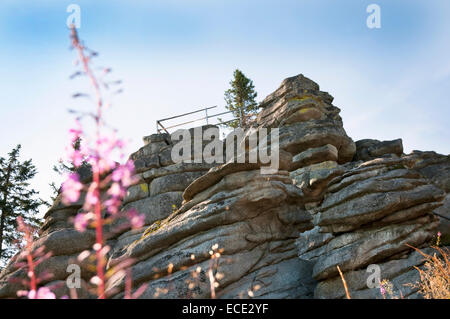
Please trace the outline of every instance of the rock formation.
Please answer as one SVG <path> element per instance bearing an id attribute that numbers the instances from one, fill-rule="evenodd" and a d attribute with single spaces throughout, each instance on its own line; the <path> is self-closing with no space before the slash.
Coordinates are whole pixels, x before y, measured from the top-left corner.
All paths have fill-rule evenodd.
<path id="1" fill-rule="evenodd" d="M 336 266 L 343 271 L 353 298 L 380 298 L 379 289 L 367 286 L 369 266 L 375 264 L 381 269 L 381 279 L 389 279 L 403 297 L 419 297 L 415 289 L 402 285 L 417 281 L 418 273 L 413 267 L 423 264 L 423 258 L 406 245 L 425 247 L 435 238 L 438 228 L 443 234 L 442 239 L 448 241 L 450 210 L 450 157 L 434 153 L 415 151 L 408 155 L 403 154 L 402 140 L 380 141 L 367 139 L 355 142 L 345 134 L 339 108 L 331 104 L 334 97 L 320 90 L 317 84 L 301 74 L 284 80 L 280 87 L 262 102 L 254 127 L 279 128 L 280 166 L 277 172 L 269 175 L 260 173 L 261 164 L 227 162 L 223 164 L 193 163 L 173 163 L 170 152 L 176 142 L 167 134 L 154 134 L 144 138 L 145 145 L 129 157 L 134 161 L 139 182 L 129 188 L 122 210 L 133 208 L 146 215 L 145 226 L 140 230 L 121 229 L 108 235 L 109 254 L 108 269 L 127 259 L 132 260 L 133 287 L 149 284 L 140 298 L 208 298 L 211 294 L 211 275 L 218 283 L 215 292 L 218 298 L 344 298 L 345 294 Z M 38 267 L 37 272 L 49 271 L 53 276 L 41 284 L 50 285 L 59 284 L 57 295 L 69 294 L 65 284 L 68 264 L 76 263 L 82 267 L 83 286 L 76 291 L 80 297 L 89 297 L 88 280 L 93 275 L 92 260 L 76 258 L 83 251 L 92 249 L 95 234 L 90 230 L 80 233 L 74 229 L 72 219 L 81 207 L 83 198 L 67 207 L 58 198 L 45 216 L 45 221 L 35 245 L 52 252 L 52 256 Z M 18 254 L 0 275 L 0 298 L 15 297 L 18 290 L 22 289 L 19 279 L 27 275 L 12 265 L 22 257 Z M 110 281 L 107 290 L 114 299 L 124 296 L 125 278 L 122 273 Z M 220 251 L 219 259 L 210 257 Z"/>

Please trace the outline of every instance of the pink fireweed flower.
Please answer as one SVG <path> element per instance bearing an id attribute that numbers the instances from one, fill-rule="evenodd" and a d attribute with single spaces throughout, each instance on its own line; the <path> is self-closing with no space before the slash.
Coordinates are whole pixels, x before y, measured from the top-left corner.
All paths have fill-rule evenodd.
<path id="1" fill-rule="evenodd" d="M 126 192 L 124 188 L 120 186 L 120 184 L 116 182 L 112 184 L 108 191 L 108 194 L 114 197 L 122 198 L 125 196 Z"/>
<path id="2" fill-rule="evenodd" d="M 74 166 L 77 167 L 81 166 L 81 165 L 83 161 L 83 155 L 81 151 L 75 150 L 71 145 L 67 147 L 66 146 L 66 151 L 67 157 Z"/>
<path id="3" fill-rule="evenodd" d="M 121 199 L 120 199 L 117 197 L 112 197 L 108 199 L 104 202 L 104 203 L 107 208 L 107 211 L 111 214 L 113 215 L 117 214 L 122 203 Z"/>
<path id="4" fill-rule="evenodd" d="M 30 290 L 28 293 L 28 298 L 31 299 L 56 299 L 56 297 L 54 293 L 47 287 L 42 287 L 38 289 L 37 292 L 34 290 Z"/>
<path id="5" fill-rule="evenodd" d="M 63 203 L 68 204 L 75 202 L 79 199 L 80 193 L 80 192 L 84 186 L 80 183 L 78 174 L 74 173 L 70 173 L 72 174 L 69 174 L 66 180 L 62 185 L 62 197 Z"/>
<path id="6" fill-rule="evenodd" d="M 382 284 L 380 284 L 380 292 L 384 297 L 386 293 L 386 291 Z"/>
<path id="7" fill-rule="evenodd" d="M 93 157 L 92 159 L 91 157 L 90 164 L 93 166 L 91 167 L 96 167 L 99 173 L 102 174 L 103 174 L 110 171 L 115 168 L 116 164 L 117 163 L 113 160 L 109 158 L 99 158 L 97 161 L 95 157 Z"/>
<path id="8" fill-rule="evenodd" d="M 124 187 L 127 187 L 137 182 L 137 177 L 133 176 L 134 168 L 134 162 L 130 159 L 127 163 L 116 168 L 112 174 L 112 180 L 116 182 L 121 182 Z"/>
<path id="9" fill-rule="evenodd" d="M 74 220 L 74 226 L 76 230 L 80 232 L 84 232 L 89 224 L 89 223 L 93 218 L 94 213 L 80 213 L 78 214 L 77 214 Z"/>
<path id="10" fill-rule="evenodd" d="M 144 226 L 145 222 L 145 215 L 143 214 L 139 214 L 136 210 L 132 209 L 127 212 L 128 218 L 133 229 L 134 228 L 140 228 Z"/>
<path id="11" fill-rule="evenodd" d="M 74 166 L 77 167 L 81 166 L 81 165 L 83 161 L 83 156 L 80 151 L 78 151 L 74 150 L 72 154 L 72 155 L 71 159 Z"/>
<path id="12" fill-rule="evenodd" d="M 117 139 L 116 142 L 116 147 L 119 149 L 124 149 L 126 147 L 126 143 L 122 140 L 121 139 Z"/>
<path id="13" fill-rule="evenodd" d="M 112 170 L 117 164 L 112 160 L 113 156 L 113 152 L 120 146 L 124 144 L 116 138 L 114 134 L 109 135 L 102 136 L 96 140 L 96 145 L 95 152 L 98 159 L 98 164 L 100 172 L 103 173 Z"/>
<path id="14" fill-rule="evenodd" d="M 86 196 L 83 208 L 86 210 L 89 210 L 99 202 L 99 195 L 97 189 L 97 183 L 93 182 L 90 185 L 86 194 Z"/>
<path id="15" fill-rule="evenodd" d="M 437 234 L 436 246 L 439 246 L 440 244 L 441 237 L 441 233 L 440 230 Z"/>
<path id="16" fill-rule="evenodd" d="M 90 256 L 90 252 L 89 250 L 85 250 L 79 254 L 77 258 L 77 259 L 79 262 L 83 262 L 84 260 Z"/>
<path id="17" fill-rule="evenodd" d="M 82 129 L 80 122 L 77 119 L 75 122 L 75 127 L 74 127 L 69 130 L 69 134 L 71 143 L 72 144 L 76 142 L 76 140 L 80 138 L 83 132 Z"/>

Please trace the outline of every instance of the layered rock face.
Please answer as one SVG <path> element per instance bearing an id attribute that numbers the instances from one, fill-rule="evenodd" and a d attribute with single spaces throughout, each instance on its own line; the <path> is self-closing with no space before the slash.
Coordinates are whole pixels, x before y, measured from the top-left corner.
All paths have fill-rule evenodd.
<path id="1" fill-rule="evenodd" d="M 276 173 L 263 174 L 260 163 L 236 163 L 231 160 L 224 164 L 202 162 L 174 163 L 170 152 L 178 141 L 165 134 L 154 134 L 144 138 L 144 146 L 129 157 L 134 160 L 139 182 L 129 188 L 122 210 L 133 208 L 146 215 L 145 227 L 134 231 L 126 228 L 108 232 L 108 243 L 111 247 L 107 268 L 111 269 L 125 260 L 132 260 L 132 284 L 135 289 L 142 284 L 148 284 L 140 298 L 207 298 L 213 295 L 220 298 L 344 298 L 345 293 L 337 268 L 342 270 L 353 298 L 380 298 L 377 282 L 369 284 L 371 271 L 375 266 L 380 272 L 380 280 L 389 279 L 402 297 L 418 297 L 414 288 L 402 286 L 417 280 L 418 273 L 413 267 L 423 264 L 423 258 L 406 244 L 416 247 L 427 247 L 440 229 L 443 241 L 449 233 L 450 181 L 450 158 L 433 152 L 415 152 L 404 156 L 401 139 L 388 141 L 362 140 L 354 143 L 344 130 L 339 108 L 332 105 L 333 97 L 321 91 L 317 84 L 301 75 L 285 79 L 279 88 L 263 101 L 253 128 L 279 128 L 280 166 Z M 39 271 L 49 270 L 54 276 L 42 284 L 60 284 L 59 295 L 69 294 L 65 285 L 68 264 L 75 263 L 82 266 L 83 287 L 77 290 L 79 297 L 88 297 L 88 280 L 93 274 L 92 262 L 76 259 L 80 252 L 93 249 L 94 235 L 92 231 L 78 233 L 73 227 L 72 218 L 81 209 L 83 197 L 79 202 L 66 207 L 57 200 L 47 214 L 36 247 L 44 247 L 54 255 L 41 265 Z M 0 297 L 14 297 L 22 285 L 9 279 L 25 277 L 23 271 L 13 268 L 13 261 L 0 275 Z M 112 298 L 124 297 L 125 274 L 121 274 L 109 282 L 107 289 Z M 202 132 L 211 126 L 199 128 Z M 202 141 L 203 149 L 208 141 Z"/>
<path id="2" fill-rule="evenodd" d="M 185 201 L 183 206 L 162 223 L 158 229 L 143 235 L 140 239 L 128 247 L 124 254 L 111 259 L 111 264 L 116 264 L 125 258 L 132 258 L 138 261 L 132 268 L 133 278 L 135 285 L 145 282 L 150 283 L 142 298 L 160 297 L 177 298 L 194 297 L 205 298 L 211 296 L 209 271 L 218 279 L 220 285 L 216 289 L 216 296 L 228 298 L 248 297 L 248 291 L 254 291 L 254 296 L 267 297 L 294 298 L 308 297 L 311 291 L 311 265 L 298 259 L 295 244 L 298 233 L 312 227 L 310 215 L 302 208 L 302 192 L 292 184 L 287 171 L 281 170 L 275 175 L 262 175 L 258 169 L 242 169 L 240 164 L 228 163 L 214 169 L 202 177 L 209 179 L 210 186 L 203 183 L 202 179 L 193 182 L 185 192 Z M 124 278 L 120 278 L 110 288 L 124 288 Z M 215 261 L 211 258 L 210 251 L 215 253 L 214 246 L 220 251 L 221 256 Z M 168 272 L 168 262 L 171 262 L 171 273 Z"/>
<path id="3" fill-rule="evenodd" d="M 264 99 L 260 105 L 262 109 L 257 118 L 257 124 L 261 127 L 279 127 L 280 148 L 294 154 L 293 168 L 303 167 L 307 165 L 323 162 L 327 159 L 340 163 L 345 163 L 353 158 L 356 147 L 352 139 L 348 137 L 343 127 L 342 119 L 339 115 L 340 109 L 332 105 L 333 97 L 326 92 L 320 91 L 317 84 L 302 75 L 285 79 L 277 90 Z"/>
<path id="4" fill-rule="evenodd" d="M 441 242 L 446 245 L 450 245 L 450 195 L 449 197 L 450 189 L 450 156 L 441 155 L 434 152 L 426 152 L 414 151 L 410 154 L 404 157 L 409 160 L 410 166 L 415 170 L 436 186 L 445 191 L 446 195 L 443 202 L 443 205 L 434 210 L 434 214 L 439 217 L 440 222 L 439 223 L 438 230 L 441 234 Z"/>
<path id="5" fill-rule="evenodd" d="M 409 257 L 410 249 L 406 244 L 416 247 L 421 247 L 436 237 L 439 220 L 432 212 L 441 205 L 446 192 L 431 184 L 417 172 L 408 168 L 407 161 L 401 158 L 381 158 L 365 162 L 353 162 L 344 166 L 343 172 L 331 180 L 328 184 L 323 200 L 309 211 L 314 215 L 316 226 L 312 231 L 301 234 L 297 242 L 300 258 L 315 261 L 313 277 L 320 281 L 315 290 L 315 298 L 328 298 L 345 297 L 345 292 L 336 266 L 339 266 L 348 280 L 351 296 L 355 298 L 369 298 L 381 297 L 378 289 L 371 289 L 366 284 L 371 264 L 381 268 L 381 279 L 387 279 L 396 284 L 399 296 L 407 297 L 414 293 L 413 289 L 401 286 L 407 283 L 414 283 L 419 279 L 417 270 L 411 268 L 423 262 L 419 256 Z"/>

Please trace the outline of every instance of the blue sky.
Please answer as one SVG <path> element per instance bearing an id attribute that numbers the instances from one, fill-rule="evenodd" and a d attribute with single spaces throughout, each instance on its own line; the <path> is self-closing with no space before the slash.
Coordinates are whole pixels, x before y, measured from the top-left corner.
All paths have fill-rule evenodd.
<path id="1" fill-rule="evenodd" d="M 81 36 L 90 47 L 101 53 L 97 65 L 113 67 L 114 77 L 124 81 L 124 93 L 115 97 L 113 107 L 108 113 L 108 122 L 119 130 L 121 136 L 130 141 L 129 153 L 142 145 L 141 137 L 155 132 L 155 120 L 205 106 L 218 105 L 218 112 L 224 107 L 223 94 L 235 68 L 239 68 L 254 81 L 260 100 L 277 88 L 284 78 L 301 73 L 315 81 L 335 98 L 334 104 L 341 108 L 346 131 L 355 140 L 364 138 L 389 139 L 402 138 L 406 153 L 416 149 L 450 153 L 449 134 L 450 102 L 450 5 L 449 1 L 419 0 L 286 0 L 276 1 L 254 0 L 190 0 L 138 1 L 126 0 L 66 1 L 62 0 L 46 1 L 2 0 L 0 4 L 0 137 L 0 156 L 4 156 L 15 144 L 22 143 L 24 158 L 32 158 L 40 172 L 33 184 L 45 198 L 49 193 L 48 181 L 59 180 L 50 169 L 63 152 L 67 139 L 66 132 L 73 122 L 67 108 L 84 108 L 69 97 L 83 85 L 67 78 L 74 72 L 74 53 L 69 50 L 66 7 L 73 3 L 81 6 Z M 381 29 L 370 29 L 366 27 L 367 7 L 372 2 L 381 7 Z"/>

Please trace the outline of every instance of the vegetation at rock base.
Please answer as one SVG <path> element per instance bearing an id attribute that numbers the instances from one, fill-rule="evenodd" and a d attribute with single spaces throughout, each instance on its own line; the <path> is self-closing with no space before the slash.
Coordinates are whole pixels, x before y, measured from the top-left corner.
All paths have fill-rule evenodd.
<path id="1" fill-rule="evenodd" d="M 423 267 L 415 267 L 419 273 L 420 277 L 420 282 L 410 285 L 415 288 L 418 288 L 419 294 L 423 296 L 426 299 L 450 299 L 450 252 L 448 248 L 441 248 L 437 246 L 432 246 L 438 254 L 434 253 L 433 255 L 427 254 L 416 248 L 413 248 L 423 256 L 424 256 L 426 261 Z"/>
<path id="2" fill-rule="evenodd" d="M 426 253 L 420 249 L 407 244 L 407 246 L 415 250 L 425 258 L 424 264 L 421 267 L 413 266 L 419 272 L 420 280 L 414 283 L 408 283 L 404 284 L 405 287 L 409 287 L 417 291 L 420 296 L 425 299 L 450 299 L 450 251 L 448 247 L 439 247 L 441 234 L 440 231 L 437 236 L 436 244 L 430 247 L 436 251 L 432 255 Z M 396 291 L 392 282 L 387 279 L 382 279 L 379 284 L 379 289 L 383 299 L 404 299 L 400 291 Z M 345 290 L 346 298 L 351 299 L 345 278 L 338 265 L 337 267 L 341 280 Z"/>

